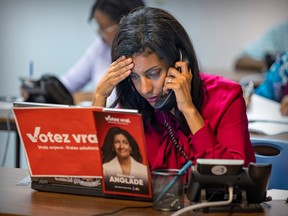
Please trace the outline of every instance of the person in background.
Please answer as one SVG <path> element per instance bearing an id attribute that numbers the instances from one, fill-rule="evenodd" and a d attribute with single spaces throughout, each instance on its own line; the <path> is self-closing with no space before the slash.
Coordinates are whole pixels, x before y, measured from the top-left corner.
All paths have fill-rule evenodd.
<path id="1" fill-rule="evenodd" d="M 95 32 L 100 36 L 86 51 L 83 55 L 73 67 L 65 74 L 60 77 L 60 80 L 69 91 L 73 93 L 82 89 L 90 80 L 93 84 L 93 88 L 95 87 L 111 63 L 111 48 L 114 37 L 118 27 L 119 20 L 125 15 L 135 8 L 145 6 L 144 2 L 141 0 L 96 0 L 94 4 L 91 9 L 89 20 L 96 27 Z"/>
<path id="2" fill-rule="evenodd" d="M 235 63 L 235 68 L 237 69 L 256 70 L 260 72 L 267 71 L 275 60 L 276 55 L 280 54 L 284 52 L 288 49 L 288 21 L 284 21 L 272 27 L 266 31 L 263 35 L 253 42 L 249 44 L 243 49 L 237 57 Z"/>
<path id="3" fill-rule="evenodd" d="M 265 79 L 262 84 L 261 84 L 255 89 L 254 93 L 260 95 L 264 97 L 278 102 L 281 103 L 280 108 L 281 113 L 284 115 L 288 115 L 288 48 L 287 50 L 284 54 L 280 55 L 277 56 L 276 60 L 272 65 L 268 71 Z"/>
<path id="4" fill-rule="evenodd" d="M 185 29 L 173 16 L 164 10 L 148 7 L 144 7 L 133 12 L 121 19 L 112 47 L 112 63 L 96 87 L 94 93 L 92 105 L 102 107 L 106 106 L 107 99 L 116 87 L 117 96 L 113 106 L 129 109 L 136 109 L 142 114 L 145 133 L 146 147 L 150 170 L 165 168 L 182 168 L 188 160 L 192 160 L 195 165 L 197 158 L 224 159 L 242 159 L 246 167 L 251 162 L 255 162 L 255 154 L 250 139 L 246 109 L 241 86 L 237 83 L 219 76 L 200 73 L 198 62 L 192 43 Z M 171 93 L 171 98 L 162 103 L 160 98 Z"/>

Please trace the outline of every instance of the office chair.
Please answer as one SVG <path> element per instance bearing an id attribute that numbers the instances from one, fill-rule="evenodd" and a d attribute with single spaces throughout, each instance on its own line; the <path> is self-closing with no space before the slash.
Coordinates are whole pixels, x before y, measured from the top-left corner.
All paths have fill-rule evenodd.
<path id="1" fill-rule="evenodd" d="M 270 180 L 268 185 L 268 189 L 283 189 L 288 190 L 288 141 L 258 138 L 251 138 L 251 140 L 254 150 L 256 157 L 256 163 L 272 163 L 272 171 L 270 176 Z"/>

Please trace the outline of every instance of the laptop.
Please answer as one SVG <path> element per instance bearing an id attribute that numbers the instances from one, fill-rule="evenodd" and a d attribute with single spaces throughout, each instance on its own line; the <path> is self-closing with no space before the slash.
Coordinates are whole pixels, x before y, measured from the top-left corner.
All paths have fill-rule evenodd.
<path id="1" fill-rule="evenodd" d="M 151 180 L 146 151 L 144 132 L 142 122 L 142 116 L 136 110 L 114 109 L 94 107 L 81 107 L 66 105 L 51 104 L 24 102 L 13 102 L 13 111 L 18 131 L 24 147 L 31 181 L 31 188 L 38 191 L 42 191 L 102 197 L 122 199 L 148 201 L 152 201 Z M 108 179 L 118 179 L 117 184 L 113 181 L 107 182 L 104 177 L 101 149 L 109 130 L 114 127 L 118 127 L 129 132 L 137 142 L 138 147 L 143 160 L 140 162 L 147 167 L 141 174 L 141 178 L 144 176 L 147 181 L 141 184 L 135 184 L 137 177 L 133 176 L 118 174 Z"/>

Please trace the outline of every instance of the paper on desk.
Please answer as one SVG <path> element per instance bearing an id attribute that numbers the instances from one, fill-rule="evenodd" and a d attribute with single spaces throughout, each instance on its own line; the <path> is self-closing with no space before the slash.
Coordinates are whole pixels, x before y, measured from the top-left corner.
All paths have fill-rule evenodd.
<path id="1" fill-rule="evenodd" d="M 247 109 L 247 115 L 249 123 L 249 130 L 250 132 L 254 132 L 262 134 L 272 135 L 281 133 L 286 132 L 288 132 L 288 116 L 283 116 L 280 111 L 280 104 L 276 102 L 255 94 L 254 93 L 251 97 L 250 105 Z"/>
<path id="2" fill-rule="evenodd" d="M 272 198 L 272 200 L 286 200 L 288 197 L 288 190 L 272 189 L 271 190 L 267 190 L 267 196 L 271 196 Z"/>
<path id="3" fill-rule="evenodd" d="M 254 121 L 256 122 L 249 122 L 249 124 L 248 128 L 250 132 L 252 132 L 260 134 L 271 135 L 275 135 L 281 133 L 288 132 L 288 124 L 277 123 L 269 122 L 260 122 Z"/>
<path id="4" fill-rule="evenodd" d="M 29 175 L 27 176 L 23 179 L 19 181 L 16 185 L 19 186 L 26 186 L 31 183 L 31 178 Z"/>

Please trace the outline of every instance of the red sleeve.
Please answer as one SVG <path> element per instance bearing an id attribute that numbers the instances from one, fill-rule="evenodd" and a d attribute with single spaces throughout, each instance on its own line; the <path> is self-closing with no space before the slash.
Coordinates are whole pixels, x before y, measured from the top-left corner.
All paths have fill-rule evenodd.
<path id="1" fill-rule="evenodd" d="M 241 97 L 239 95 L 230 105 L 219 118 L 218 125 L 213 129 L 209 121 L 205 119 L 205 126 L 203 127 L 193 135 L 191 134 L 188 139 L 191 149 L 191 153 L 190 155 L 193 159 L 195 164 L 197 158 L 202 158 L 243 159 L 246 165 L 250 162 L 255 162 L 255 158 L 250 139 L 247 125 L 246 108 Z"/>

